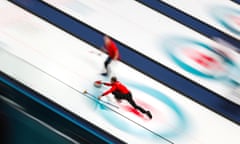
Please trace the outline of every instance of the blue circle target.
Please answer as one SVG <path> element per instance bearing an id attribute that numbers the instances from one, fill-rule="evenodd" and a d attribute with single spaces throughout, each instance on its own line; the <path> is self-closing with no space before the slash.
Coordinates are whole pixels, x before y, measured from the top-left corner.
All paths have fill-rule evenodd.
<path id="1" fill-rule="evenodd" d="M 179 66 L 186 71 L 187 71 L 195 75 L 207 78 L 213 79 L 217 79 L 222 78 L 226 79 L 227 69 L 230 67 L 236 67 L 236 64 L 228 56 L 224 54 L 224 52 L 218 50 L 202 42 L 186 38 L 174 37 L 170 38 L 165 39 L 162 45 L 164 48 L 165 52 L 167 55 L 169 57 Z M 183 58 L 186 57 L 188 58 Z"/>
<path id="2" fill-rule="evenodd" d="M 170 138 L 171 137 L 176 137 L 181 135 L 186 130 L 188 126 L 188 122 L 186 117 L 184 113 L 178 105 L 171 99 L 159 91 L 153 88 L 146 86 L 147 85 L 138 84 L 131 82 L 126 82 L 126 85 L 131 89 L 135 89 L 139 91 L 141 92 L 139 93 L 145 93 L 150 99 L 150 97 L 162 105 L 171 112 L 174 118 L 173 122 L 171 124 L 175 126 L 168 128 L 164 128 L 164 129 L 157 126 L 165 125 L 164 124 L 164 122 L 159 119 L 146 121 L 144 122 L 149 124 L 151 128 L 150 129 L 161 136 Z M 107 107 L 103 105 L 99 105 L 100 113 L 102 117 L 112 125 L 122 131 L 127 132 L 133 134 L 137 136 L 143 136 L 147 138 L 152 138 L 153 134 L 145 129 L 140 127 L 127 118 L 122 117 L 122 116 L 115 112 L 111 110 Z M 143 100 L 145 104 L 149 105 L 150 110 L 151 109 L 155 109 L 155 111 L 160 108 L 160 106 L 151 104 L 148 100 Z M 152 114 L 154 119 L 154 117 L 159 117 L 153 112 Z M 133 97 L 139 97 L 141 96 L 136 96 L 133 92 Z M 141 120 L 139 121 L 143 120 L 145 119 L 139 119 Z M 162 111 L 166 110 L 164 109 L 165 110 L 160 110 Z"/>
<path id="3" fill-rule="evenodd" d="M 216 21 L 224 27 L 233 33 L 237 35 L 240 35 L 240 10 L 238 9 L 231 8 L 224 6 L 214 6 L 216 7 L 211 7 L 209 10 L 211 15 L 215 21 Z"/>

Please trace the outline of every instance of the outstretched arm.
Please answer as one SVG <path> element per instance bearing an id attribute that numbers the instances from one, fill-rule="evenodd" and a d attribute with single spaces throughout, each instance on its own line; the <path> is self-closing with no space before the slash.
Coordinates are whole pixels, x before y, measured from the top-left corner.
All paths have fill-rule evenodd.
<path id="1" fill-rule="evenodd" d="M 114 58 L 112 59 L 117 60 L 119 57 L 119 52 L 118 49 L 115 53 Z"/>
<path id="2" fill-rule="evenodd" d="M 98 99 L 100 99 L 104 96 L 109 94 L 110 93 L 111 93 L 116 90 L 116 86 L 112 86 L 111 88 L 103 93 L 101 93 L 103 94 L 99 96 Z"/>
<path id="3" fill-rule="evenodd" d="M 112 84 L 111 83 L 103 82 L 101 83 L 107 86 L 112 86 Z"/>

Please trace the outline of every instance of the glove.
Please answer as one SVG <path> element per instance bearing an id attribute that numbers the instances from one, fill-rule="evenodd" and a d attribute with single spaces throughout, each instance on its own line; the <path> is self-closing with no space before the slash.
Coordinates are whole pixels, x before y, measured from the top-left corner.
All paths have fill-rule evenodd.
<path id="1" fill-rule="evenodd" d="M 100 100 L 103 96 L 104 95 L 100 95 L 99 97 L 98 95 L 98 100 Z"/>

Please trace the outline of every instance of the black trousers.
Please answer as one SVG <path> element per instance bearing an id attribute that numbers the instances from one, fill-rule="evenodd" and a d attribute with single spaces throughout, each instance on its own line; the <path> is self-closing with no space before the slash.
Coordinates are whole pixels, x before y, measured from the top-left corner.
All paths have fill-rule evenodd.
<path id="1" fill-rule="evenodd" d="M 117 100 L 122 100 L 122 99 L 126 100 L 136 109 L 143 113 L 144 113 L 148 112 L 141 107 L 136 104 L 132 97 L 132 94 L 130 92 L 126 94 L 123 94 L 117 91 L 116 91 L 112 92 L 112 93 Z"/>
<path id="2" fill-rule="evenodd" d="M 108 72 L 109 72 L 108 65 L 111 63 L 112 59 L 110 56 L 108 56 L 104 63 L 104 66 L 107 71 Z"/>

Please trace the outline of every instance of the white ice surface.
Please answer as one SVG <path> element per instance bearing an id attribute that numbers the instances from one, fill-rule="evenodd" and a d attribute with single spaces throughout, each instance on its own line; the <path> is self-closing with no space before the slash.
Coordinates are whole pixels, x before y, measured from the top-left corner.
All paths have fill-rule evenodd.
<path id="1" fill-rule="evenodd" d="M 107 81 L 109 78 L 104 78 L 99 75 L 103 68 L 103 62 L 107 56 L 103 52 L 101 56 L 96 55 L 99 51 L 86 43 L 73 37 L 72 36 L 17 7 L 6 1 L 0 1 L 0 16 L 3 21 L 0 22 L 0 70 L 5 73 L 40 93 L 50 100 L 60 105 L 75 114 L 80 116 L 85 119 L 110 133 L 131 144 L 140 143 L 148 144 L 161 143 L 168 143 L 155 135 L 128 120 L 116 115 L 109 110 L 104 110 L 94 104 L 92 100 L 80 93 L 86 90 L 99 94 L 106 88 L 99 89 L 93 88 L 93 81 L 101 79 Z M 172 130 L 175 135 L 165 137 L 177 144 L 206 144 L 213 143 L 224 144 L 226 143 L 237 144 L 240 140 L 239 136 L 240 130 L 239 126 L 194 102 L 184 96 L 160 83 L 142 74 L 128 66 L 120 62 L 116 62 L 113 68 L 115 74 L 122 82 L 127 84 L 131 82 L 149 87 L 162 93 L 175 104 L 182 113 L 186 121 L 186 127 L 182 128 L 177 127 L 179 118 L 174 111 L 173 107 L 163 101 L 157 99 L 150 94 L 130 85 L 134 98 L 147 104 L 155 108 L 153 112 L 153 120 L 140 119 L 134 115 L 122 109 L 111 108 L 123 115 L 154 131 L 160 129 L 159 134 L 163 133 L 168 130 Z M 123 130 L 112 123 L 105 118 L 104 113 L 114 118 L 118 118 L 126 123 L 131 132 Z M 4 20 L 5 14 L 8 13 L 8 17 Z M 140 132 L 134 132 L 134 128 Z M 103 100 L 107 100 L 106 96 Z"/>

